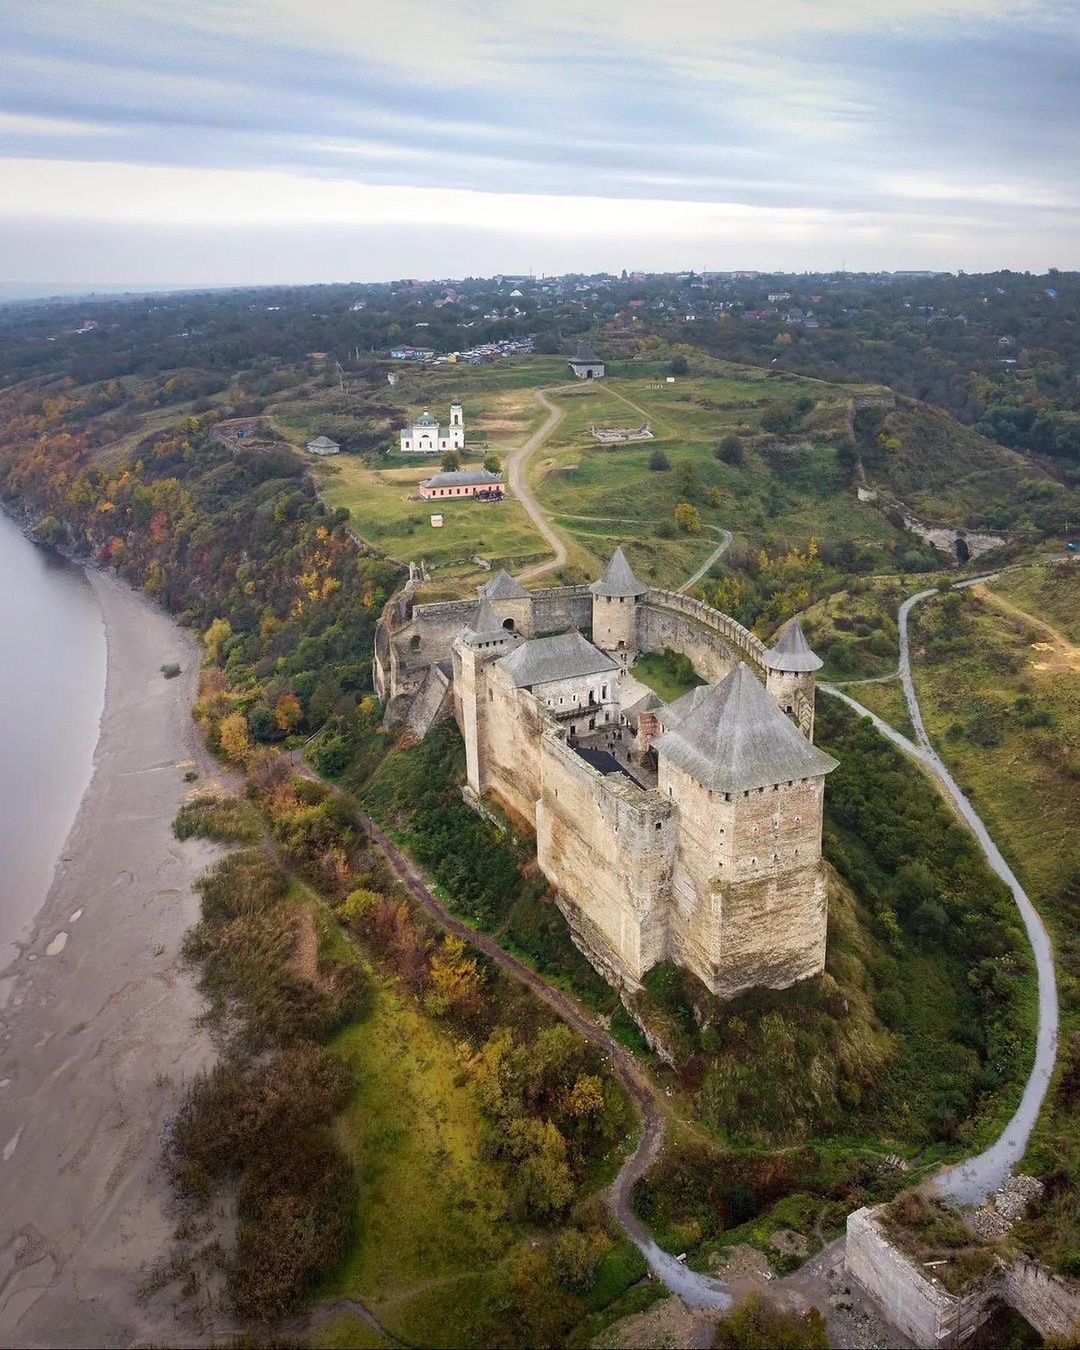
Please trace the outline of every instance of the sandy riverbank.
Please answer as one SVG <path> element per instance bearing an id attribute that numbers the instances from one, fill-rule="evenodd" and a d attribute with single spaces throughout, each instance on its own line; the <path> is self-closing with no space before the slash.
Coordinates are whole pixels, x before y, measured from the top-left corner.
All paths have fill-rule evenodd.
<path id="1" fill-rule="evenodd" d="M 203 777 L 213 772 L 189 714 L 200 660 L 195 644 L 167 616 L 110 575 L 89 574 L 105 619 L 107 643 L 106 696 L 93 774 L 31 938 L 7 973 L 15 976 L 10 999 L 0 1015 L 0 1344 L 7 1346 L 95 1346 L 184 1340 L 165 1294 L 140 1305 L 137 1289 L 146 1269 L 167 1254 L 172 1227 L 166 1212 L 169 1195 L 159 1166 L 161 1131 L 176 1108 L 184 1081 L 213 1058 L 208 1036 L 194 1024 L 202 1003 L 178 957 L 183 934 L 198 915 L 192 880 L 213 856 L 209 847 L 194 841 L 179 845 L 170 825 L 188 787 L 177 763 L 194 758 Z M 170 660 L 182 665 L 181 677 L 165 681 L 159 667 Z"/>

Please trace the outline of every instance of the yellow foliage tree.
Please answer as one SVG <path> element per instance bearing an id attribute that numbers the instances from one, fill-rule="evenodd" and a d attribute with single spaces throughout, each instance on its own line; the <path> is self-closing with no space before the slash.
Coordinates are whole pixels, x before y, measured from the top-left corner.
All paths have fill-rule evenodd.
<path id="1" fill-rule="evenodd" d="M 674 515 L 676 523 L 684 532 L 692 534 L 700 534 L 702 530 L 702 524 L 700 514 L 697 508 L 690 503 L 681 500 L 675 507 Z"/>
<path id="2" fill-rule="evenodd" d="M 444 940 L 441 949 L 432 957 L 428 987 L 424 1001 L 426 1009 L 434 1015 L 444 1015 L 453 1010 L 463 1010 L 477 1006 L 483 981 L 475 959 L 467 955 L 464 941 L 449 934 Z"/>
<path id="3" fill-rule="evenodd" d="M 215 618 L 206 631 L 203 638 L 206 651 L 206 659 L 209 664 L 216 665 L 220 663 L 220 650 L 222 645 L 232 634 L 231 625 L 227 619 L 221 618 Z"/>
<path id="4" fill-rule="evenodd" d="M 247 720 L 242 712 L 234 711 L 223 718 L 219 726 L 219 740 L 222 751 L 229 759 L 239 763 L 244 763 L 252 751 L 252 745 L 248 730 Z"/>

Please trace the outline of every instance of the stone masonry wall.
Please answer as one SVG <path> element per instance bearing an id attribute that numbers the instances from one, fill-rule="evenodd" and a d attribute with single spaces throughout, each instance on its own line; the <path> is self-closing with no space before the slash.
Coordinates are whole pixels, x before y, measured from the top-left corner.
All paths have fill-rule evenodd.
<path id="1" fill-rule="evenodd" d="M 661 758 L 659 790 L 678 804 L 678 842 L 672 882 L 672 954 L 700 977 L 710 990 L 726 998 L 755 985 L 780 989 L 820 971 L 824 964 L 827 929 L 827 893 L 820 851 L 823 780 L 799 780 L 732 797 L 706 789 L 674 765 Z"/>
<path id="2" fill-rule="evenodd" d="M 541 869 L 557 889 L 559 902 L 579 946 L 617 982 L 637 986 L 646 970 L 666 957 L 667 897 L 675 842 L 673 808 L 654 791 L 645 791 L 620 774 L 604 777 L 550 731 L 541 740 L 542 793 L 536 807 L 537 855 Z"/>
<path id="3" fill-rule="evenodd" d="M 533 620 L 534 631 L 538 636 L 565 631 L 570 628 L 590 629 L 592 620 L 592 596 L 586 584 L 532 592 Z"/>
<path id="4" fill-rule="evenodd" d="M 1037 1262 L 1021 1257 L 1003 1273 L 1001 1289 L 1004 1301 L 1016 1310 L 1045 1338 L 1058 1337 L 1063 1339 L 1076 1334 L 1080 1324 L 1080 1286 L 1061 1278 Z"/>
<path id="5" fill-rule="evenodd" d="M 689 657 L 700 676 L 710 683 L 720 682 L 742 659 L 760 676 L 764 675 L 765 646 L 745 628 L 729 617 L 697 600 L 671 592 L 652 590 L 638 607 L 638 643 L 640 650 L 661 652 L 668 647 Z"/>
<path id="6" fill-rule="evenodd" d="M 890 1321 L 919 1348 L 939 1345 L 939 1333 L 956 1318 L 961 1302 L 937 1282 L 922 1274 L 905 1255 L 890 1243 L 874 1219 L 874 1211 L 865 1207 L 852 1213 L 847 1220 L 846 1258 L 847 1270 L 883 1308 Z M 977 1321 L 979 1307 L 985 1300 L 977 1295 L 971 1311 Z"/>

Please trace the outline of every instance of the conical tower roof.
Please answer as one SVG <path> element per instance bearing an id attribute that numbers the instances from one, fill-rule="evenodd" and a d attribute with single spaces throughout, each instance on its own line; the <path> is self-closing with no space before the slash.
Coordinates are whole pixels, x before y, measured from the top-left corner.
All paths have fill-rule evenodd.
<path id="1" fill-rule="evenodd" d="M 602 578 L 590 585 L 589 589 L 595 595 L 618 597 L 634 597 L 647 593 L 649 587 L 643 584 L 635 577 L 622 549 L 618 547 L 609 562 Z"/>
<path id="2" fill-rule="evenodd" d="M 529 592 L 502 568 L 495 576 L 479 587 L 479 595 L 492 600 L 529 598 Z"/>
<path id="3" fill-rule="evenodd" d="M 743 792 L 790 780 L 823 776 L 837 766 L 836 761 L 813 746 L 782 712 L 744 662 L 739 664 L 734 671 L 697 703 L 696 708 L 652 744 L 661 757 L 678 766 L 705 787 L 722 792 Z"/>
<path id="4" fill-rule="evenodd" d="M 478 607 L 467 626 L 465 631 L 466 637 L 480 637 L 507 636 L 507 633 L 488 599 L 484 597 L 480 602 Z"/>
<path id="5" fill-rule="evenodd" d="M 764 663 L 768 669 L 797 673 L 813 672 L 823 665 L 822 660 L 813 652 L 805 636 L 797 617 L 793 617 L 784 627 L 777 642 L 766 654 Z"/>

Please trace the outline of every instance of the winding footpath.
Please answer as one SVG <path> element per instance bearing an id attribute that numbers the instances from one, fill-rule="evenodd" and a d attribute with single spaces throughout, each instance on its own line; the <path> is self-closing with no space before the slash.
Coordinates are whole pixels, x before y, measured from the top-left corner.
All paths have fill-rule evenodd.
<path id="1" fill-rule="evenodd" d="M 565 417 L 565 410 L 552 403 L 543 390 L 536 390 L 535 397 L 550 414 L 537 430 L 519 447 L 511 453 L 507 460 L 507 473 L 508 485 L 515 498 L 519 501 L 541 535 L 554 552 L 552 559 L 530 567 L 518 573 L 517 579 L 523 583 L 564 565 L 567 559 L 567 550 L 563 540 L 550 524 L 542 511 L 527 481 L 526 465 L 533 452 L 546 441 Z"/>
<path id="2" fill-rule="evenodd" d="M 508 486 L 554 554 L 551 559 L 527 568 L 517 574 L 517 581 L 524 583 L 564 565 L 567 560 L 566 544 L 542 510 L 528 482 L 526 468 L 530 456 L 548 439 L 565 417 L 565 410 L 550 401 L 546 394 L 555 390 L 535 390 L 535 396 L 549 415 L 537 430 L 519 447 L 508 456 L 506 465 Z M 730 531 L 717 526 L 706 525 L 702 527 L 720 535 L 721 541 L 700 566 L 678 589 L 679 594 L 685 592 L 702 578 L 729 547 L 733 537 Z M 643 523 L 640 519 L 568 515 L 564 518 L 632 524 L 640 528 Z M 608 387 L 604 389 L 647 417 L 646 411 L 614 389 Z"/>
<path id="3" fill-rule="evenodd" d="M 724 1283 L 689 1269 L 655 1243 L 630 1206 L 632 1185 L 649 1170 L 659 1153 L 664 1137 L 665 1123 L 656 1088 L 629 1052 L 600 1025 L 584 1013 L 577 1003 L 499 945 L 497 941 L 454 916 L 433 894 L 421 872 L 369 817 L 358 813 L 358 823 L 387 860 L 395 874 L 421 906 L 445 929 L 481 950 L 493 962 L 525 986 L 603 1053 L 642 1115 L 642 1129 L 637 1145 L 624 1163 L 610 1189 L 608 1199 L 614 1216 L 643 1255 L 652 1273 L 671 1291 L 692 1306 L 722 1309 L 731 1305 L 733 1297 Z"/>
<path id="4" fill-rule="evenodd" d="M 961 1205 L 980 1205 L 1001 1186 L 1022 1157 L 1048 1090 L 1056 1059 L 1058 1032 L 1058 1008 L 1053 951 L 1049 937 L 1038 913 L 982 821 L 935 750 L 925 726 L 912 676 L 908 622 L 912 609 L 938 591 L 936 587 L 916 593 L 902 603 L 898 616 L 900 647 L 899 671 L 917 744 L 913 742 L 837 687 L 825 683 L 820 687 L 871 720 L 882 734 L 926 768 L 936 779 L 976 838 L 991 868 L 1011 890 L 1036 962 L 1039 1017 L 1034 1061 L 1018 1107 L 998 1138 L 979 1154 L 943 1171 L 931 1185 L 939 1195 Z M 995 579 L 992 575 L 957 584 L 961 589 Z"/>

